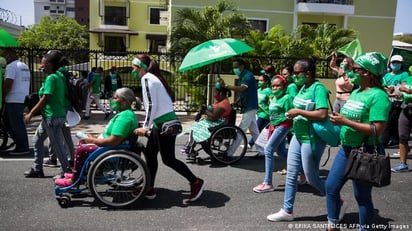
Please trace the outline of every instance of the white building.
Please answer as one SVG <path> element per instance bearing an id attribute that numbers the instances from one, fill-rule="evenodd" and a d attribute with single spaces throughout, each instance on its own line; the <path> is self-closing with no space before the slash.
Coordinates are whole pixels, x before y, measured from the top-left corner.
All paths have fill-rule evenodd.
<path id="1" fill-rule="evenodd" d="M 42 17 L 47 16 L 51 17 L 51 18 L 65 15 L 66 16 L 74 19 L 75 17 L 75 0 L 34 0 L 34 8 L 35 24 L 39 23 Z"/>

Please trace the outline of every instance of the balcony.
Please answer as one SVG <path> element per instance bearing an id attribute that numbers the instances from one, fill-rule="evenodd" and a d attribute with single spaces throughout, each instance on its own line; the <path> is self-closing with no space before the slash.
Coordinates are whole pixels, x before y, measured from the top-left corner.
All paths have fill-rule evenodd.
<path id="1" fill-rule="evenodd" d="M 49 0 L 49 3 L 52 5 L 65 5 L 66 4 L 66 0 Z"/>
<path id="2" fill-rule="evenodd" d="M 317 14 L 338 15 L 344 16 L 347 15 L 353 15 L 355 11 L 354 5 L 352 0 L 298 0 L 297 3 L 297 12 L 299 13 L 310 14 Z"/>

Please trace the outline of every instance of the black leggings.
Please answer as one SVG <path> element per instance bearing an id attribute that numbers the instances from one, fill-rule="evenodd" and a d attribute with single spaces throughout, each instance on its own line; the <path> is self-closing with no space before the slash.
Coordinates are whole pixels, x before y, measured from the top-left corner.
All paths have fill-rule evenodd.
<path id="1" fill-rule="evenodd" d="M 151 178 L 150 186 L 153 187 L 155 180 L 158 167 L 157 155 L 159 151 L 163 162 L 165 165 L 171 168 L 184 177 L 192 184 L 198 179 L 191 171 L 186 164 L 179 160 L 175 156 L 175 148 L 176 136 L 171 136 L 161 135 L 159 129 L 153 128 L 148 140 L 146 147 L 145 155 Z"/>

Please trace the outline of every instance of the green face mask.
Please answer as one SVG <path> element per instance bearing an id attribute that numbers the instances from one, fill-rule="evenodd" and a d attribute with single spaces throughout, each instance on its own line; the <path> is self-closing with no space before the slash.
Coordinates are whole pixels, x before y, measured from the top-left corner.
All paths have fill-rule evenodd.
<path id="1" fill-rule="evenodd" d="M 359 73 L 356 73 L 352 71 L 348 72 L 347 75 L 348 77 L 352 83 L 353 84 L 358 85 L 361 77 Z"/>
<path id="2" fill-rule="evenodd" d="M 306 81 L 306 76 L 304 75 L 294 75 L 293 78 L 294 83 L 298 86 L 298 87 L 303 86 Z"/>
<path id="3" fill-rule="evenodd" d="M 119 111 L 120 107 L 120 103 L 116 102 L 118 101 L 112 100 L 111 100 L 110 104 L 113 110 L 115 111 Z"/>
<path id="4" fill-rule="evenodd" d="M 266 84 L 264 82 L 259 81 L 257 85 L 259 87 L 257 88 L 261 88 Z"/>
<path id="5" fill-rule="evenodd" d="M 132 77 L 139 81 L 140 79 L 140 74 L 138 70 L 133 69 L 131 73 Z"/>
<path id="6" fill-rule="evenodd" d="M 293 77 L 289 75 L 288 75 L 285 77 L 288 83 L 290 83 L 294 82 L 293 79 Z"/>
<path id="7" fill-rule="evenodd" d="M 275 98 L 278 99 L 282 97 L 284 95 L 285 91 L 284 89 L 279 89 L 277 90 L 272 90 L 272 93 Z"/>

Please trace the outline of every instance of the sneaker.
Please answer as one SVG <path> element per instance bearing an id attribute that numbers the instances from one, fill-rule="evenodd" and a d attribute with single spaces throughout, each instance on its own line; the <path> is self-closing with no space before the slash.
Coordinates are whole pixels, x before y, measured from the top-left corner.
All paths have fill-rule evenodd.
<path id="1" fill-rule="evenodd" d="M 252 148 L 253 147 L 249 144 L 247 144 L 247 151 L 250 151 Z M 240 145 L 241 148 L 245 148 L 244 147 L 243 143 L 242 145 Z"/>
<path id="2" fill-rule="evenodd" d="M 257 186 L 253 188 L 253 191 L 257 193 L 262 193 L 274 191 L 274 189 L 273 185 L 265 183 L 262 183 Z"/>
<path id="3" fill-rule="evenodd" d="M 397 152 L 392 154 L 392 156 L 397 157 L 401 156 L 400 155 L 400 152 L 399 151 Z"/>
<path id="4" fill-rule="evenodd" d="M 25 177 L 28 178 L 44 178 L 44 175 L 43 170 L 36 170 L 32 168 L 31 169 L 25 172 L 24 173 Z"/>
<path id="5" fill-rule="evenodd" d="M 277 221 L 290 221 L 294 220 L 294 216 L 293 213 L 288 213 L 286 212 L 282 209 L 280 209 L 280 211 L 276 213 L 268 215 L 267 218 L 270 221 L 276 222 Z"/>
<path id="6" fill-rule="evenodd" d="M 342 200 L 341 201 L 341 206 L 338 218 L 339 223 L 343 218 L 348 207 L 348 203 L 346 201 Z"/>
<path id="7" fill-rule="evenodd" d="M 257 153 L 256 155 L 248 157 L 251 159 L 264 159 L 265 157 L 266 156 L 262 153 Z"/>
<path id="8" fill-rule="evenodd" d="M 156 194 L 154 187 L 150 187 L 145 196 L 145 198 L 151 200 L 155 199 L 157 195 Z"/>
<path id="9" fill-rule="evenodd" d="M 55 184 L 58 186 L 65 187 L 67 187 L 73 184 L 73 179 L 69 178 L 59 178 L 55 180 Z"/>
<path id="10" fill-rule="evenodd" d="M 27 155 L 31 154 L 30 150 L 23 151 L 21 150 L 22 151 L 18 150 L 13 150 L 7 153 L 10 155 Z"/>
<path id="11" fill-rule="evenodd" d="M 401 163 L 396 166 L 397 167 L 391 168 L 391 171 L 396 173 L 397 172 L 407 172 L 409 171 L 408 166 L 406 163 Z"/>
<path id="12" fill-rule="evenodd" d="M 188 201 L 193 202 L 195 201 L 201 196 L 206 185 L 206 182 L 203 180 L 199 178 L 191 185 L 191 194 L 188 200 Z"/>
<path id="13" fill-rule="evenodd" d="M 43 166 L 46 167 L 59 167 L 58 162 L 57 164 L 57 160 L 49 159 L 47 161 L 43 163 Z"/>

